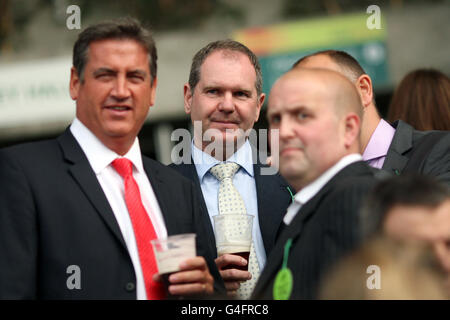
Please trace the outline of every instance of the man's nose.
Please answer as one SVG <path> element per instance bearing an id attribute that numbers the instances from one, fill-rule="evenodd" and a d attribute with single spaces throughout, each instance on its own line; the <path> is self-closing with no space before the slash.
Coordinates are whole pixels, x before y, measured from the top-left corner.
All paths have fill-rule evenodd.
<path id="1" fill-rule="evenodd" d="M 219 104 L 218 109 L 223 112 L 230 113 L 232 113 L 235 109 L 235 105 L 233 97 L 233 94 L 230 92 L 225 92 L 222 99 Z"/>
<path id="2" fill-rule="evenodd" d="M 293 121 L 291 120 L 287 117 L 281 117 L 278 129 L 279 129 L 279 135 L 280 139 L 288 139 L 293 137 L 294 136 L 294 132 Z"/>
<path id="3" fill-rule="evenodd" d="M 126 77 L 117 76 L 115 83 L 114 81 L 114 86 L 111 92 L 111 95 L 115 98 L 119 100 L 123 100 L 129 97 L 130 93 Z"/>

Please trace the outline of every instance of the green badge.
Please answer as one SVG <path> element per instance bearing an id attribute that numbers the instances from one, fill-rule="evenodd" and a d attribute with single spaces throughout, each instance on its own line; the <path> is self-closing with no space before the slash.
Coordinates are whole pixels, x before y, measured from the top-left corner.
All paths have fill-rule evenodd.
<path id="1" fill-rule="evenodd" d="M 289 251 L 292 244 L 292 239 L 288 239 L 285 245 L 284 252 L 283 262 L 281 270 L 277 274 L 274 282 L 273 291 L 273 298 L 276 300 L 288 300 L 291 296 L 293 285 L 293 276 L 291 270 L 287 266 Z"/>

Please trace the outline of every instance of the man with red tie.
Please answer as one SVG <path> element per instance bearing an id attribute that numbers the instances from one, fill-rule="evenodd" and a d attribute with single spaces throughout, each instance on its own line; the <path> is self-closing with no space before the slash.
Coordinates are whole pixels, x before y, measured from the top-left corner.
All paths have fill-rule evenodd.
<path id="1" fill-rule="evenodd" d="M 161 164 L 142 155 L 137 136 L 155 99 L 157 58 L 155 44 L 149 31 L 141 27 L 137 21 L 125 19 L 91 26 L 81 33 L 74 47 L 70 83 L 70 95 L 76 102 L 76 117 L 70 127 L 57 139 L 26 144 L 0 150 L 0 295 L 0 299 L 164 299 L 165 295 L 158 272 L 150 240 L 185 233 L 197 233 L 197 257 L 184 261 L 177 272 L 170 276 L 169 294 L 182 296 L 209 294 L 223 286 L 214 263 L 215 250 L 202 237 L 205 232 L 198 212 L 197 195 L 191 182 Z"/>

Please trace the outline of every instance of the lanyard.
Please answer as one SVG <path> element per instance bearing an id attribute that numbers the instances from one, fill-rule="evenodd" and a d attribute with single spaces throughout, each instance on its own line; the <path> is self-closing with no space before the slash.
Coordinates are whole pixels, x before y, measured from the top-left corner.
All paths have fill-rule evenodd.
<path id="1" fill-rule="evenodd" d="M 286 243 L 284 249 L 284 254 L 283 259 L 282 266 L 277 274 L 274 282 L 273 291 L 273 298 L 276 300 L 286 300 L 290 298 L 292 292 L 293 284 L 293 278 L 291 270 L 287 267 L 288 261 L 289 252 L 292 245 L 292 238 L 289 238 Z"/>
<path id="2" fill-rule="evenodd" d="M 294 203 L 295 199 L 295 196 L 291 190 L 289 186 L 286 187 L 288 191 L 290 194 L 292 203 Z"/>

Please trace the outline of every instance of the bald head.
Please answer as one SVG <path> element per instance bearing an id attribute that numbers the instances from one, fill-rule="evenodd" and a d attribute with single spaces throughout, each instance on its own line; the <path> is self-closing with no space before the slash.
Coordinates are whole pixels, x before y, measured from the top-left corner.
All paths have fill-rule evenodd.
<path id="1" fill-rule="evenodd" d="M 309 69 L 297 68 L 288 72 L 276 81 L 272 89 L 269 98 L 268 117 L 271 130 L 279 129 L 280 172 L 297 191 L 317 178 L 346 155 L 359 152 L 359 143 L 358 138 L 360 126 L 361 108 L 360 98 L 353 84 L 339 73 L 324 69 Z"/>
<path id="2" fill-rule="evenodd" d="M 381 118 L 376 107 L 371 77 L 366 73 L 357 60 L 347 53 L 342 51 L 332 50 L 327 50 L 314 53 L 298 60 L 291 69 L 304 68 L 323 68 L 338 72 L 343 75 L 353 83 L 357 90 L 361 98 L 361 103 L 363 115 L 362 119 L 360 140 L 361 152 L 366 148 L 373 133 L 380 122 Z"/>
<path id="3" fill-rule="evenodd" d="M 366 73 L 357 60 L 347 53 L 343 51 L 331 50 L 317 52 L 312 54 L 301 58 L 293 65 L 293 69 L 297 67 L 310 68 L 323 68 L 335 71 L 341 73 L 348 78 L 351 82 L 355 83 L 358 78 L 362 75 Z"/>
<path id="4" fill-rule="evenodd" d="M 351 112 L 355 113 L 358 117 L 362 118 L 362 107 L 360 97 L 354 85 L 344 76 L 340 73 L 331 69 L 319 68 L 302 68 L 300 66 L 289 71 L 277 80 L 272 89 L 271 96 L 275 94 L 279 87 L 284 88 L 290 88 L 294 91 L 301 91 L 318 97 L 328 98 L 330 102 L 326 105 L 331 108 L 339 118 Z M 293 98 L 296 95 L 289 95 Z M 270 104 L 270 96 L 269 98 L 269 106 Z"/>

